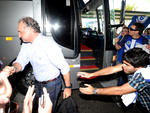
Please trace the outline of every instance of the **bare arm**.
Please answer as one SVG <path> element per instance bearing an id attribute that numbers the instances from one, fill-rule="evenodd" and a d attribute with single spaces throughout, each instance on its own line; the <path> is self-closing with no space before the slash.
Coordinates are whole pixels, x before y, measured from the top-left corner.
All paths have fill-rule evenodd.
<path id="1" fill-rule="evenodd" d="M 91 73 L 95 76 L 102 75 L 107 75 L 111 74 L 122 71 L 122 65 L 124 64 L 118 64 L 118 65 L 107 67 L 93 73 Z"/>
<path id="2" fill-rule="evenodd" d="M 117 51 L 118 50 L 122 48 L 119 44 L 115 43 L 115 47 Z"/>
<path id="3" fill-rule="evenodd" d="M 36 88 L 33 86 L 29 86 L 28 90 L 25 96 L 23 104 L 23 112 L 21 113 L 32 113 L 33 104 L 33 100 L 35 96 L 34 89 Z"/>
<path id="4" fill-rule="evenodd" d="M 7 77 L 7 75 L 3 75 L 3 74 L 7 74 L 2 72 L 0 74 L 0 105 L 4 105 L 9 102 L 9 98 L 11 97 L 12 92 L 12 88 L 10 83 Z"/>
<path id="5" fill-rule="evenodd" d="M 9 75 L 11 75 L 22 70 L 22 66 L 18 63 L 15 63 L 11 66 L 6 66 L 3 70 L 3 72 L 9 73 Z"/>
<path id="6" fill-rule="evenodd" d="M 115 38 L 115 48 L 118 50 L 122 47 L 116 43 L 119 41 L 119 38 Z"/>
<path id="7" fill-rule="evenodd" d="M 38 113 L 52 113 L 52 105 L 53 107 L 49 94 L 48 94 L 46 89 L 44 86 L 43 90 L 44 94 L 39 98 L 39 102 Z M 43 99 L 44 97 L 44 101 Z"/>
<path id="8" fill-rule="evenodd" d="M 65 84 L 66 87 L 71 86 L 70 73 L 69 71 L 68 73 L 63 75 L 64 80 Z M 63 94 L 63 98 L 67 98 L 67 97 L 71 96 L 71 88 L 65 88 Z"/>
<path id="9" fill-rule="evenodd" d="M 90 85 L 86 84 L 84 84 L 88 87 L 86 88 L 80 88 L 80 91 L 85 94 L 93 94 L 94 89 L 96 89 L 96 93 L 100 95 L 120 95 L 127 94 L 133 92 L 135 92 L 137 90 L 132 87 L 127 83 L 121 86 L 117 86 L 104 88 L 95 88 Z"/>
<path id="10" fill-rule="evenodd" d="M 18 72 L 22 70 L 22 66 L 18 63 L 17 62 L 13 64 L 14 68 L 15 68 L 15 72 Z"/>
<path id="11" fill-rule="evenodd" d="M 77 76 L 88 78 L 95 76 L 101 76 L 108 75 L 118 72 L 122 71 L 122 65 L 124 64 L 119 64 L 115 66 L 111 66 L 104 68 L 92 73 L 83 72 L 79 72 L 78 71 Z"/>
<path id="12" fill-rule="evenodd" d="M 102 88 L 98 89 L 98 90 L 97 94 L 106 95 L 120 95 L 127 94 L 133 92 L 135 92 L 137 90 L 132 87 L 127 83 L 125 84 L 124 84 L 121 86 L 110 87 L 106 88 Z"/>
<path id="13" fill-rule="evenodd" d="M 68 73 L 63 75 L 64 80 L 65 84 L 65 86 L 71 86 L 70 77 L 70 72 L 68 72 Z"/>

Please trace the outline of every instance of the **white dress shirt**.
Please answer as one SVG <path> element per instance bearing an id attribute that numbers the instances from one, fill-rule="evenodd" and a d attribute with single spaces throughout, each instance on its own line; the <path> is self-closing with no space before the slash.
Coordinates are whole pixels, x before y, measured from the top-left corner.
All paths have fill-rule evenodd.
<path id="1" fill-rule="evenodd" d="M 37 81 L 41 81 L 39 82 L 50 80 L 55 78 L 59 76 L 61 71 L 62 74 L 65 74 L 69 72 L 70 70 L 69 66 L 64 57 L 60 47 L 58 45 L 53 39 L 52 37 L 48 37 L 44 36 L 41 34 L 40 33 L 32 43 L 23 43 L 21 47 L 21 49 L 17 58 L 15 62 L 13 63 L 17 62 L 22 65 L 22 70 L 24 69 L 26 65 L 30 62 L 33 68 L 33 72 Z"/>

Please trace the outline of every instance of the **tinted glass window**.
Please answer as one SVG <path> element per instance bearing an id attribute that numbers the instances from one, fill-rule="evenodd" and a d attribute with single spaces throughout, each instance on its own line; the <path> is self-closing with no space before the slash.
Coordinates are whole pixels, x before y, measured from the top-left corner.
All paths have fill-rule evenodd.
<path id="1" fill-rule="evenodd" d="M 44 15 L 43 13 L 44 19 L 44 24 L 45 22 L 44 31 L 46 35 L 49 35 L 51 33 L 53 37 L 56 41 L 59 44 L 70 49 L 73 49 L 74 45 L 73 44 L 73 39 L 74 41 L 72 34 L 73 36 L 74 24 L 74 14 L 73 9 L 72 0 L 58 0 L 60 1 L 54 0 L 41 0 L 44 2 L 41 4 L 46 4 L 41 6 L 44 6 Z"/>

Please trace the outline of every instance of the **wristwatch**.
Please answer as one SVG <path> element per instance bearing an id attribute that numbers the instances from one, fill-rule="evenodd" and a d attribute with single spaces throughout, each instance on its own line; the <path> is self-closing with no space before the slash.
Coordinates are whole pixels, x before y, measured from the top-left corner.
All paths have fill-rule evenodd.
<path id="1" fill-rule="evenodd" d="M 97 88 L 94 88 L 93 93 L 93 94 L 97 94 Z"/>
<path id="2" fill-rule="evenodd" d="M 65 88 L 72 88 L 72 84 L 69 86 L 65 86 Z"/>

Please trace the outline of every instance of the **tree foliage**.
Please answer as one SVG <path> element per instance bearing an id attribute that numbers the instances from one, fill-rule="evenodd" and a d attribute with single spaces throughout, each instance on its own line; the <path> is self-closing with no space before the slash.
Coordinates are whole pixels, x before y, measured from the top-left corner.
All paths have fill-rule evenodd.
<path id="1" fill-rule="evenodd" d="M 136 11 L 137 7 L 134 5 L 127 5 L 126 7 L 126 11 Z"/>

